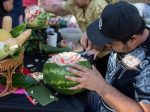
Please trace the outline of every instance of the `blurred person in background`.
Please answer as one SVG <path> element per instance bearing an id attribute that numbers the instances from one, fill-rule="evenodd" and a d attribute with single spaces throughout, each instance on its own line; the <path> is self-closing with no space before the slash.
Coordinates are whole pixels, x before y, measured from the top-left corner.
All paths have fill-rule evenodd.
<path id="1" fill-rule="evenodd" d="M 78 27 L 78 25 L 75 17 L 73 16 L 75 15 L 70 14 L 66 16 L 62 16 L 64 17 L 57 15 L 59 16 L 56 15 L 55 17 L 51 18 L 50 17 L 49 23 L 50 25 L 54 25 L 58 23 L 57 22 L 61 19 L 65 19 L 63 18 L 67 19 L 67 27 Z M 63 1 L 67 1 L 65 0 L 41 0 L 41 4 L 42 6 L 45 5 L 59 4 L 63 2 Z"/>
<path id="2" fill-rule="evenodd" d="M 23 16 L 23 9 L 22 0 L 13 0 L 13 6 L 14 6 L 12 10 L 12 12 L 11 10 L 9 14 L 12 18 L 12 26 L 13 28 L 19 25 L 20 23 L 19 19 L 22 14 Z"/>
<path id="3" fill-rule="evenodd" d="M 3 17 L 7 15 L 9 11 L 11 11 L 13 8 L 13 0 L 0 0 L 0 28 L 2 28 L 2 23 Z"/>
<path id="4" fill-rule="evenodd" d="M 40 4 L 43 5 L 49 5 L 62 2 L 63 1 L 65 0 L 40 0 Z"/>
<path id="5" fill-rule="evenodd" d="M 71 14 L 75 16 L 78 22 L 80 29 L 81 27 L 82 32 L 85 32 L 86 28 L 91 22 L 99 17 L 99 11 L 100 13 L 107 4 L 108 3 L 104 0 L 68 0 L 66 1 L 59 2 L 55 3 L 52 3 L 50 2 L 43 5 L 43 3 L 41 7 L 44 8 L 45 11 L 53 13 L 59 16 L 65 16 L 69 14 Z M 46 0 L 42 0 L 45 1 L 46 3 Z"/>

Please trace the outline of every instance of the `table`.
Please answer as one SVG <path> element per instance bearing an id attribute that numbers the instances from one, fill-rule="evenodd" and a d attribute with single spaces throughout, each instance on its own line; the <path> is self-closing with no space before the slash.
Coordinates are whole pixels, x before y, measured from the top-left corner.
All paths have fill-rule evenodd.
<path id="1" fill-rule="evenodd" d="M 43 107 L 39 104 L 35 106 L 32 105 L 27 99 L 25 95 L 21 95 L 11 94 L 4 97 L 0 98 L 0 111 L 3 112 L 83 112 L 85 101 L 86 103 L 87 92 L 73 96 L 67 95 L 58 95 L 59 100 L 58 102 L 54 102 Z M 39 57 L 35 57 L 27 55 L 25 55 L 24 62 L 26 68 L 28 64 L 33 64 L 36 71 L 42 71 L 43 64 L 44 64 L 48 57 L 46 56 Z M 33 67 L 30 68 L 33 69 Z M 35 60 L 36 58 L 36 62 Z M 37 61 L 38 59 L 38 63 Z"/>
<path id="2" fill-rule="evenodd" d="M 3 112 L 83 112 L 83 109 L 85 101 L 86 93 L 82 93 L 84 94 L 77 95 L 75 96 L 59 95 L 59 100 L 58 102 L 54 102 L 43 107 L 42 106 L 38 104 L 39 105 L 34 106 L 29 102 L 25 96 L 26 95 L 11 95 L 13 94 L 0 98 L 0 111 Z"/>

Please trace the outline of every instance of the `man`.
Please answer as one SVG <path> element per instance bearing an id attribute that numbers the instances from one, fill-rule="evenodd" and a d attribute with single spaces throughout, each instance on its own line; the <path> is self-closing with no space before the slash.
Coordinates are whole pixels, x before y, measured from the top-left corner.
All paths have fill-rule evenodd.
<path id="1" fill-rule="evenodd" d="M 13 0 L 1 0 L 0 3 L 0 28 L 2 28 L 2 21 L 3 17 L 7 15 L 9 11 L 11 11 L 13 7 Z"/>
<path id="2" fill-rule="evenodd" d="M 144 0 L 139 1 L 140 2 L 144 2 L 142 3 L 138 3 L 139 2 L 138 1 L 126 0 L 128 2 L 132 2 L 132 3 L 138 10 L 141 16 L 142 17 L 143 17 L 148 27 L 150 27 L 150 3 L 147 2 L 149 1 L 142 1 Z M 90 49 L 91 47 L 91 43 L 89 42 L 87 42 L 87 36 L 83 36 L 85 37 L 81 39 L 81 43 L 85 48 Z M 105 0 L 109 3 L 114 3 L 118 1 L 120 0 L 114 0 L 116 1 L 110 0 Z M 133 3 L 136 2 L 137 2 L 137 3 Z"/>
<path id="3" fill-rule="evenodd" d="M 91 42 L 93 44 L 93 48 L 98 48 L 102 45 L 106 45 L 112 52 L 109 58 L 107 71 L 105 79 L 103 78 L 101 72 L 100 74 L 93 65 L 91 70 L 84 67 L 75 64 L 70 68 L 66 69 L 70 72 L 80 77 L 76 77 L 66 76 L 67 79 L 80 83 L 76 86 L 68 89 L 72 90 L 84 88 L 95 92 L 89 95 L 88 103 L 85 109 L 85 112 L 150 112 L 150 52 L 150 30 L 144 26 L 145 24 L 138 11 L 136 7 L 131 4 L 126 2 L 121 1 L 114 4 L 106 6 L 103 11 L 101 15 L 100 19 L 96 20 L 88 26 L 87 30 L 87 34 L 88 38 Z"/>
<path id="4" fill-rule="evenodd" d="M 60 16 L 64 16 L 70 14 L 74 15 L 75 16 L 80 27 L 83 33 L 86 29 L 89 24 L 96 19 L 99 18 L 99 13 L 102 12 L 103 8 L 107 5 L 107 2 L 104 0 L 68 0 L 66 1 L 61 2 L 54 4 L 41 6 L 47 11 L 53 13 Z"/>

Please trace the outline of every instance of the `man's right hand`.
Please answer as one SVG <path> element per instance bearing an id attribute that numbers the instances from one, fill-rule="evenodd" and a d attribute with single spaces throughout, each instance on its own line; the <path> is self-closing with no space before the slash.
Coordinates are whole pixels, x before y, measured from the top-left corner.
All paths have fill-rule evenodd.
<path id="1" fill-rule="evenodd" d="M 84 32 L 80 40 L 81 45 L 87 50 L 89 50 L 87 51 L 91 50 L 93 45 L 92 44 L 88 38 L 86 32 Z"/>
<path id="2" fill-rule="evenodd" d="M 81 45 L 82 45 L 87 52 L 85 53 L 90 55 L 93 54 L 94 54 L 94 58 L 95 60 L 97 56 L 100 58 L 105 56 L 106 55 L 110 53 L 109 49 L 107 47 L 103 46 L 96 46 L 91 43 L 87 36 L 86 32 L 84 32 L 80 40 Z"/>

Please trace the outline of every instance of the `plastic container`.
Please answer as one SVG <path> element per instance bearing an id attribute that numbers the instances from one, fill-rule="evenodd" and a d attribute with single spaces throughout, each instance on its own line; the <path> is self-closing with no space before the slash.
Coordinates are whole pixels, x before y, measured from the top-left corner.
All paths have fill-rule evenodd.
<path id="1" fill-rule="evenodd" d="M 47 33 L 47 44 L 54 47 L 57 47 L 57 33 L 53 30 L 55 29 L 49 28 L 48 27 L 46 31 Z"/>

